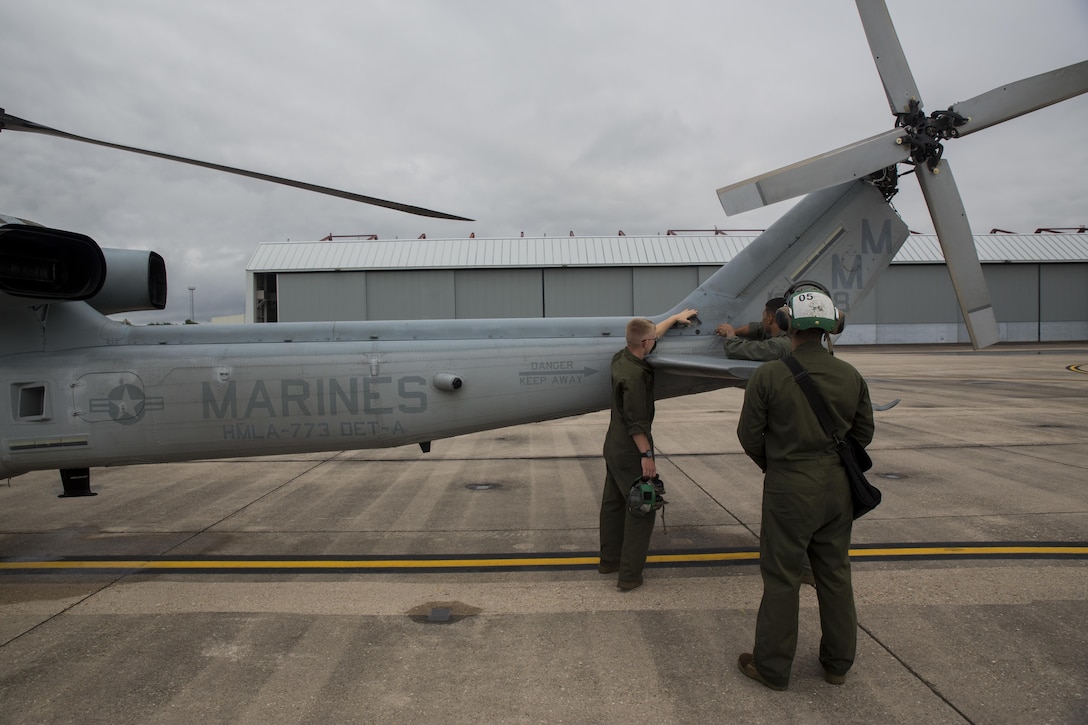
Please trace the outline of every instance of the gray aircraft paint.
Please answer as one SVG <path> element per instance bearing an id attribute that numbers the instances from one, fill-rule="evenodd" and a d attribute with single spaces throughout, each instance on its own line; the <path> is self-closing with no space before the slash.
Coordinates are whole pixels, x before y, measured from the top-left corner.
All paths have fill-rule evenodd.
<path id="1" fill-rule="evenodd" d="M 112 322 L 80 301 L 30 306 L 6 295 L 1 329 L 7 344 L 0 381 L 9 399 L 0 455 L 0 476 L 10 476 L 27 471 L 318 451 L 377 448 L 429 442 L 472 432 L 602 410 L 608 406 L 610 359 L 622 347 L 626 318 L 556 318 L 201 326 L 132 327 Z M 872 185 L 858 181 L 807 197 L 666 315 L 691 307 L 699 310 L 699 325 L 671 330 L 648 359 L 658 371 L 657 394 L 664 398 L 743 384 L 752 365 L 724 359 L 714 328 L 720 322 L 753 319 L 764 303 L 798 279 L 814 279 L 829 286 L 843 310 L 855 305 L 870 291 L 907 236 L 907 228 Z M 461 388 L 447 391 L 434 383 L 442 373 L 461 377 Z M 24 396 L 36 401 L 35 415 L 20 415 Z"/>

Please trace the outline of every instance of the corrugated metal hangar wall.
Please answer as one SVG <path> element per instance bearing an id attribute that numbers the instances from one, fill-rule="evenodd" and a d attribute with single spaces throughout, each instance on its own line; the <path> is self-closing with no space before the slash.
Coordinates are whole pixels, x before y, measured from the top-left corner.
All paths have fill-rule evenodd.
<path id="1" fill-rule="evenodd" d="M 752 236 L 622 237 L 548 238 L 497 240 L 359 240 L 348 242 L 307 242 L 261 244 L 247 268 L 247 322 L 481 318 L 486 317 L 651 316 L 671 308 L 750 241 Z M 1003 341 L 1088 340 L 1088 234 L 1039 235 L 979 235 L 976 239 Z M 968 342 L 968 338 L 935 237 L 911 236 L 873 293 L 858 309 L 849 311 L 846 331 L 838 344 Z"/>
<path id="2" fill-rule="evenodd" d="M 391 270 L 278 273 L 278 321 L 438 319 L 500 317 L 504 318 L 650 315 L 666 310 L 719 268 L 680 267 L 646 268 L 621 267 L 615 268 L 432 270 Z"/>

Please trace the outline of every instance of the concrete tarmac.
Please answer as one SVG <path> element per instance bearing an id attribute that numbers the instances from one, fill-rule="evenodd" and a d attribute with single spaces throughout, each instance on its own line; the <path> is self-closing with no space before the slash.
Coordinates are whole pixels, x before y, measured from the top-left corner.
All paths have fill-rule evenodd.
<path id="1" fill-rule="evenodd" d="M 702 723 L 1088 723 L 1088 343 L 1044 345 L 1004 345 L 977 354 L 960 347 L 840 347 L 837 352 L 867 375 L 874 402 L 903 401 L 878 416 L 870 479 L 884 491 L 884 504 L 854 525 L 853 569 L 859 621 L 859 656 L 844 686 L 826 684 L 818 661 L 819 623 L 815 590 L 802 587 L 799 643 L 789 690 L 773 693 L 737 671 L 737 655 L 750 650 L 762 587 L 757 562 L 761 485 L 759 470 L 741 453 L 734 431 L 743 391 L 727 390 L 660 402 L 655 427 L 659 469 L 668 487 L 667 534 L 658 525 L 644 587 L 625 594 L 596 570 L 597 516 L 604 471 L 600 453 L 608 412 L 437 441 L 427 455 L 419 447 L 92 470 L 94 497 L 61 499 L 57 472 L 37 472 L 0 483 L 0 720 L 4 723 Z"/>

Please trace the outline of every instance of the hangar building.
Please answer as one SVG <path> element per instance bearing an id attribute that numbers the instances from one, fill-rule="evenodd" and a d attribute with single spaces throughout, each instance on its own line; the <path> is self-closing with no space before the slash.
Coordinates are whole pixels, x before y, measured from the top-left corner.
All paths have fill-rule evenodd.
<path id="1" fill-rule="evenodd" d="M 718 232 L 646 236 L 425 239 L 329 238 L 316 242 L 260 243 L 247 266 L 246 321 L 261 322 L 656 315 L 672 307 L 755 238 L 756 234 Z M 1088 234 L 1042 230 L 1034 234 L 976 234 L 975 241 L 991 293 L 1002 342 L 1088 340 Z M 837 344 L 907 344 L 969 341 L 935 235 L 911 235 L 883 276 L 875 292 L 848 316 L 847 327 Z"/>

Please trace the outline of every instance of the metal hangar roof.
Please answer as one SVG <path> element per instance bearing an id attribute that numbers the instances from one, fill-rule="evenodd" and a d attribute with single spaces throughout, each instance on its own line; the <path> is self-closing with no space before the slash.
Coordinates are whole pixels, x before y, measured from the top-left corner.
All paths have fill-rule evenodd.
<path id="1" fill-rule="evenodd" d="M 500 268 L 723 265 L 758 235 L 685 235 L 423 239 L 364 239 L 259 243 L 246 268 L 247 272 L 326 271 L 403 269 Z M 1088 234 L 998 234 L 974 236 L 982 263 L 1055 263 L 1088 261 Z M 910 235 L 892 263 L 937 264 L 945 262 L 935 235 Z"/>

